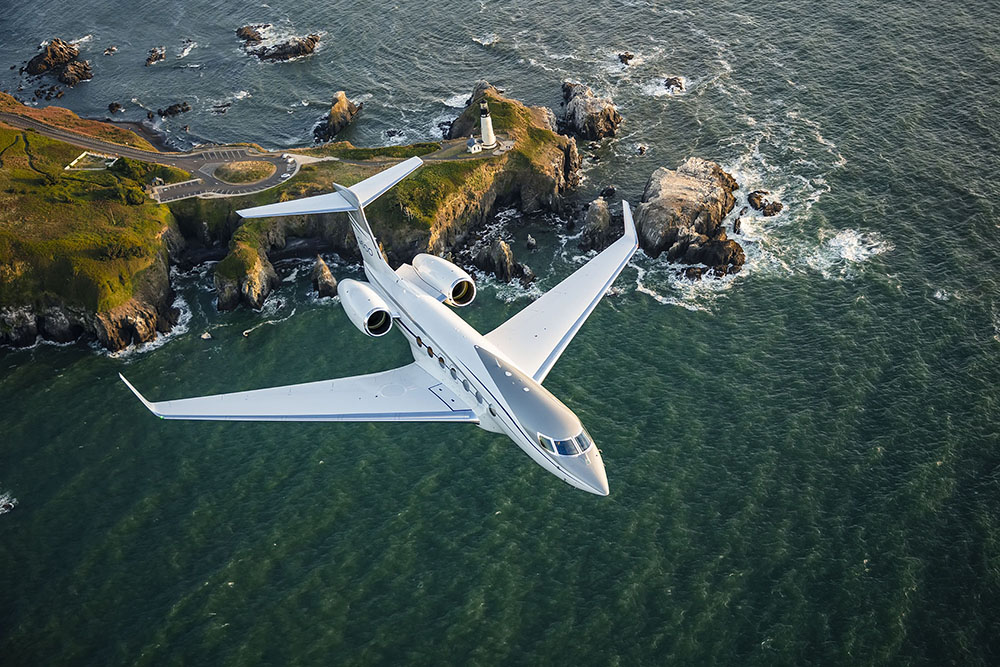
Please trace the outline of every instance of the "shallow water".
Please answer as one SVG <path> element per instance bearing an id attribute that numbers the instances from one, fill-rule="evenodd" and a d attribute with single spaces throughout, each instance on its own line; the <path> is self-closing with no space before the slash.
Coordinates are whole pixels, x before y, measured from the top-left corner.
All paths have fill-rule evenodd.
<path id="1" fill-rule="evenodd" d="M 582 198 L 612 183 L 635 204 L 652 169 L 696 155 L 720 161 L 748 190 L 765 187 L 786 202 L 780 217 L 744 219 L 745 271 L 735 277 L 692 284 L 677 280 L 664 262 L 638 255 L 561 359 L 545 384 L 578 413 L 603 450 L 613 494 L 602 499 L 576 491 L 544 472 L 505 439 L 464 425 L 232 424 L 161 422 L 144 411 L 115 376 L 120 371 L 154 399 L 374 372 L 407 361 L 402 338 L 367 339 L 353 329 L 337 304 L 308 295 L 308 268 L 291 261 L 277 266 L 285 281 L 262 313 L 215 313 L 209 268 L 176 277 L 187 322 L 163 342 L 114 357 L 75 345 L 0 352 L 0 488 L 20 501 L 0 522 L 0 652 L 6 664 L 283 664 L 994 664 L 1000 647 L 1000 447 L 1000 281 L 997 274 L 1000 64 L 993 3 L 923 9 L 908 4 L 770 3 L 747 15 L 717 3 L 597 2 L 582 10 L 572 3 L 397 3 L 373 13 L 351 4 L 305 1 L 281 8 L 235 3 L 163 3 L 126 15 L 116 3 L 38 3 L 10 8 L 0 20 L 0 63 L 21 63 L 51 34 L 78 39 L 96 74 L 60 101 L 83 115 L 103 116 L 108 102 L 134 99 L 153 109 L 187 98 L 196 110 L 162 124 L 173 142 L 254 141 L 273 148 L 303 144 L 335 89 L 366 100 L 363 115 L 346 134 L 358 146 L 430 139 L 482 76 L 528 103 L 558 106 L 562 78 L 580 78 L 617 101 L 627 123 L 587 166 Z M 297 62 L 264 65 L 244 56 L 232 30 L 250 21 L 271 21 L 288 33 L 324 32 L 321 50 Z M 524 257 L 546 288 L 583 261 L 573 242 L 544 218 L 521 225 L 512 218 L 518 244 L 530 230 L 541 249 Z M 527 304 L 534 293 L 486 281 L 466 320 L 485 332 Z M 145 51 L 162 43 L 168 59 L 145 69 Z M 666 95 L 662 78 L 684 76 L 686 92 Z M 638 56 L 627 69 L 615 57 L 625 48 Z M 358 272 L 342 262 L 331 267 L 339 279 Z M 209 112 L 221 100 L 234 103 L 224 116 Z M 145 118 L 144 108 L 128 103 L 129 119 Z M 0 88 L 18 85 L 5 66 Z"/>

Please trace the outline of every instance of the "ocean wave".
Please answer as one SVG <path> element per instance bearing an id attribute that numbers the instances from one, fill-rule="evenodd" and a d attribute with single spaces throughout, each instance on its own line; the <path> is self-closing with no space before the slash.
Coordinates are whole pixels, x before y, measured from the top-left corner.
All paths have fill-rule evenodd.
<path id="1" fill-rule="evenodd" d="M 453 108 L 464 109 L 469 98 L 468 93 L 457 93 L 443 100 L 443 105 Z"/>
<path id="2" fill-rule="evenodd" d="M 691 90 L 692 84 L 688 78 L 684 76 L 678 76 L 683 86 L 679 89 L 675 86 L 668 86 L 666 82 L 670 77 L 666 76 L 658 76 L 657 78 L 645 81 L 639 85 L 639 90 L 645 95 L 654 97 L 675 96 L 683 95 L 687 93 Z"/>
<path id="3" fill-rule="evenodd" d="M 78 46 L 84 44 L 91 42 L 93 39 L 93 34 L 88 34 L 84 36 L 76 39 L 74 39 L 69 41 L 70 44 Z M 49 44 L 46 41 L 45 44 Z"/>
<path id="4" fill-rule="evenodd" d="M 14 509 L 18 503 L 17 499 L 9 492 L 3 492 L 0 496 L 0 515 L 6 514 Z"/>

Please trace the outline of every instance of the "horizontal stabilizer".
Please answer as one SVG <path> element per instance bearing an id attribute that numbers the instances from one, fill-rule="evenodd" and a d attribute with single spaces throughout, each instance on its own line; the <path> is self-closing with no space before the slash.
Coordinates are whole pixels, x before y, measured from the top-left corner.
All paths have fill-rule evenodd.
<path id="1" fill-rule="evenodd" d="M 331 193 L 245 209 L 237 211 L 241 217 L 247 218 L 270 217 L 352 211 L 357 208 L 339 192 Z M 412 157 L 356 184 L 349 187 L 363 207 L 369 204 L 423 164 L 419 157 Z"/>

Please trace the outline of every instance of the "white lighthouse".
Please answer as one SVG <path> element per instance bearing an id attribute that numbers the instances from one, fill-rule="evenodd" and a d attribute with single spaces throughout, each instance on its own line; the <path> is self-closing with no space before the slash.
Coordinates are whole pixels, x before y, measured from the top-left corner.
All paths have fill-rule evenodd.
<path id="1" fill-rule="evenodd" d="M 491 115 L 486 101 L 485 100 L 480 103 L 481 121 L 481 135 L 482 149 L 487 150 L 492 150 L 496 148 L 498 144 L 493 128 Z"/>

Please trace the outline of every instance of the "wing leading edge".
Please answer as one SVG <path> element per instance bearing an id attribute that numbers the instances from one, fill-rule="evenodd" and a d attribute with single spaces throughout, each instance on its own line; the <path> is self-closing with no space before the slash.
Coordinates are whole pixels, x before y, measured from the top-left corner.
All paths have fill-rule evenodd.
<path id="1" fill-rule="evenodd" d="M 507 357 L 526 373 L 541 383 L 570 342 L 638 248 L 638 237 L 629 204 L 623 200 L 624 230 L 623 236 L 571 275 L 503 324 L 486 335 L 487 339 L 501 349 Z"/>
<path id="2" fill-rule="evenodd" d="M 406 366 L 379 373 L 248 391 L 159 402 L 149 402 L 120 374 L 121 379 L 151 412 L 164 419 L 244 421 L 419 422 L 455 422 L 478 423 L 475 413 L 414 362 Z"/>

